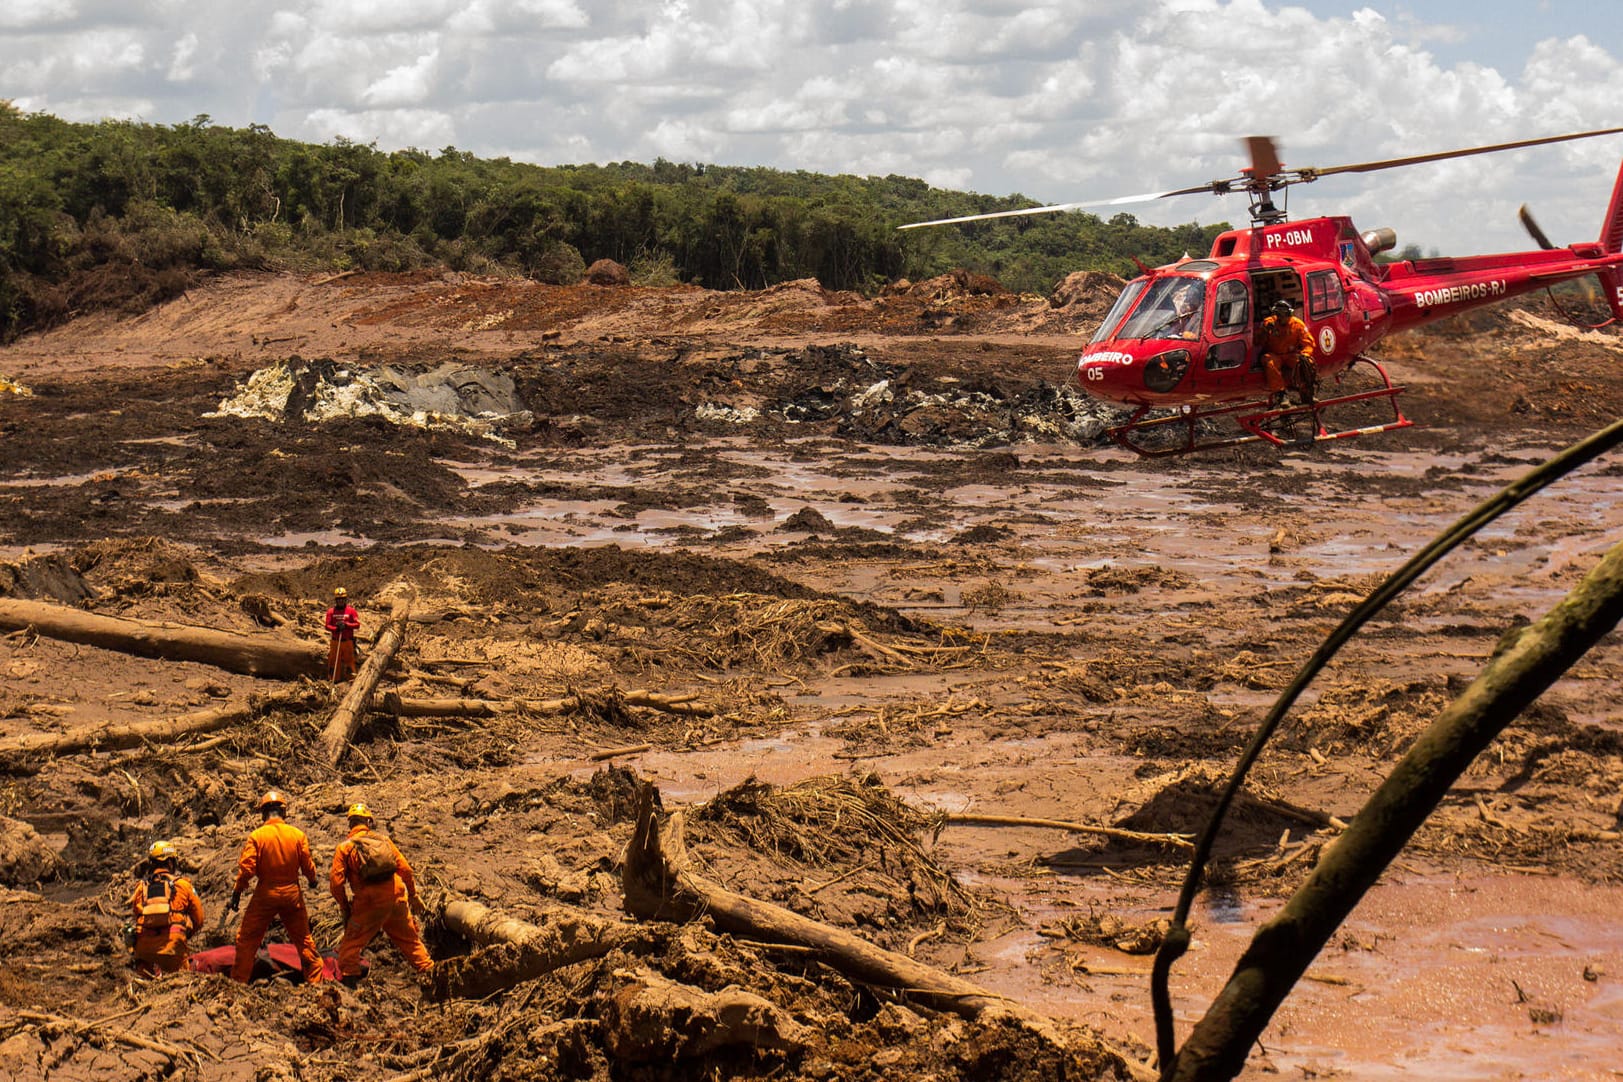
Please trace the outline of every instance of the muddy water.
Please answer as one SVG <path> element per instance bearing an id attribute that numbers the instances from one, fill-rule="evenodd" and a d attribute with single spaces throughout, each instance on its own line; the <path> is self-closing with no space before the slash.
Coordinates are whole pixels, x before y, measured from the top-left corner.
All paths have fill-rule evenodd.
<path id="1" fill-rule="evenodd" d="M 700 506 L 617 512 L 618 500 L 541 501 L 502 517 L 462 520 L 520 543 L 668 547 L 697 534 L 732 533 L 706 549 L 737 555 L 796 543 L 806 535 L 775 531 L 791 516 L 810 507 L 838 529 L 858 527 L 957 555 L 950 539 L 978 525 L 1012 531 L 1007 567 L 940 585 L 939 597 L 919 598 L 908 577 L 867 562 L 819 568 L 820 586 L 979 629 L 1046 627 L 1087 602 L 1077 586 L 1087 571 L 1108 566 L 1178 573 L 1143 619 L 1167 620 L 1183 599 L 1197 610 L 1230 590 L 1261 591 L 1323 579 L 1387 574 L 1472 507 L 1548 456 L 1543 448 L 1502 456 L 1420 456 L 1365 447 L 1284 456 L 1277 468 L 1283 496 L 1264 513 L 1243 506 L 1229 465 L 1214 459 L 1158 469 L 1117 454 L 1055 447 L 1017 449 L 1028 468 L 943 486 L 936 478 L 953 453 L 902 448 L 882 454 L 823 453 L 819 447 L 748 448 L 722 441 L 707 449 L 744 467 Z M 1276 1016 L 1245 1076 L 1476 1080 L 1623 1078 L 1623 888 L 1532 874 L 1447 875 L 1401 864 L 1366 898 Z M 913 747 L 864 758 L 825 731 L 838 719 L 872 718 L 885 700 L 949 702 L 957 689 L 951 673 L 822 682 L 785 698 L 812 719 L 766 736 L 683 752 L 653 750 L 630 763 L 656 779 L 669 806 L 701 802 L 751 777 L 782 786 L 835 769 L 876 770 L 904 800 L 945 811 L 999 812 L 987 794 L 1019 789 L 1024 812 L 1064 817 L 1067 806 L 1106 806 L 1132 782 L 1137 760 L 1100 757 L 1067 732 L 1010 739 L 946 720 Z M 1146 959 L 1073 943 L 1061 950 L 1034 930 L 1045 922 L 1095 906 L 1143 921 L 1170 913 L 1175 889 L 1114 878 L 1063 861 L 1069 843 L 1047 831 L 949 829 L 940 840 L 942 861 L 1015 902 L 1026 927 L 933 961 L 954 966 L 997 992 L 1121 1038 L 1152 1043 Z M 1484 590 L 1535 616 L 1570 588 L 1571 573 L 1617 539 L 1623 520 L 1617 479 L 1592 470 L 1561 482 L 1495 524 L 1420 582 L 1417 595 Z M 1181 1034 L 1204 1012 L 1258 925 L 1278 910 L 1281 900 L 1207 890 L 1194 912 L 1196 945 L 1174 971 L 1173 992 Z M 593 451 L 499 469 L 465 467 L 470 483 L 506 480 L 669 491 L 686 481 L 682 455 L 645 447 L 632 454 Z M 1011 591 L 996 611 L 971 611 L 963 592 L 998 579 Z M 1212 702 L 1256 714 L 1273 701 L 1269 693 L 1224 689 Z M 1291 535 L 1281 552 L 1270 552 L 1270 538 L 1283 526 Z"/>
<path id="2" fill-rule="evenodd" d="M 950 452 L 895 447 L 882 454 L 825 453 L 815 445 L 763 448 L 718 441 L 701 449 L 749 470 L 711 489 L 715 498 L 699 506 L 619 512 L 623 499 L 541 500 L 508 514 L 452 520 L 517 544 L 669 547 L 695 535 L 731 529 L 745 536 L 716 547 L 736 551 L 787 545 L 806 535 L 776 531 L 793 515 L 809 507 L 838 529 L 858 528 L 916 543 L 942 543 L 975 526 L 998 526 L 1043 548 L 1024 568 L 1042 579 L 1065 579 L 1080 571 L 1107 565 L 1175 571 L 1204 586 L 1217 579 L 1242 575 L 1265 587 L 1294 582 L 1305 572 L 1317 578 L 1388 574 L 1453 521 L 1546 456 L 1532 451 L 1523 459 L 1422 456 L 1360 447 L 1356 452 L 1326 449 L 1281 458 L 1282 488 L 1302 489 L 1265 513 L 1249 512 L 1234 502 L 1234 468 L 1214 459 L 1180 464 L 1176 469 L 1139 468 L 1124 452 L 1029 446 L 1016 448 L 1023 461 L 1044 467 L 932 491 L 929 471 L 960 456 Z M 1550 579 L 1608 546 L 1623 520 L 1623 484 L 1593 469 L 1566 479 L 1484 530 L 1419 583 L 1419 592 L 1442 591 L 1475 577 L 1525 596 L 1529 605 L 1548 604 L 1564 591 Z M 500 480 L 654 491 L 683 486 L 694 449 L 644 447 L 549 455 L 544 463 L 458 467 L 471 485 Z M 1286 559 L 1267 560 L 1269 537 L 1283 524 L 1296 532 Z M 1388 494 L 1389 483 L 1429 479 L 1424 494 Z M 756 500 L 771 516 L 740 510 L 740 497 Z M 1047 608 L 1056 598 L 1044 588 L 1034 607 Z"/>

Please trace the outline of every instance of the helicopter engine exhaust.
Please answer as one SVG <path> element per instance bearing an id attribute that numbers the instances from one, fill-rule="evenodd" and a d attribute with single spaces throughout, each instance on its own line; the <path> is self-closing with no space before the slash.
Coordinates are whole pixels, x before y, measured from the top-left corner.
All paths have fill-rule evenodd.
<path id="1" fill-rule="evenodd" d="M 1390 250 L 1396 247 L 1397 241 L 1395 230 L 1389 227 L 1383 227 L 1362 232 L 1361 238 L 1371 255 Z"/>

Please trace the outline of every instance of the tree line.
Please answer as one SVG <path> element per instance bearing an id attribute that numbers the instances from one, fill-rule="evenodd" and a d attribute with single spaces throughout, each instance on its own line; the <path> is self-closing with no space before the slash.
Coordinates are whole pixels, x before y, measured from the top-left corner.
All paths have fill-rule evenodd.
<path id="1" fill-rule="evenodd" d="M 438 265 L 475 273 L 519 274 L 558 285 L 578 281 L 588 264 L 604 257 L 619 262 L 639 284 L 691 283 L 714 289 L 761 288 L 788 280 L 815 278 L 826 288 L 870 292 L 900 278 L 926 278 L 960 267 L 994 277 L 1013 290 L 1047 292 L 1068 272 L 1092 268 L 1130 275 L 1136 258 L 1151 266 L 1206 251 L 1222 226 L 1148 227 L 1128 215 L 1054 214 L 901 233 L 895 227 L 908 222 L 1035 206 L 1022 195 L 998 197 L 939 189 L 903 176 L 871 177 L 669 162 L 547 166 L 478 157 L 455 148 L 385 152 L 340 138 L 322 146 L 280 138 L 263 125 L 229 128 L 204 115 L 174 126 L 115 120 L 79 124 L 0 101 L 0 341 L 93 307 L 140 308 L 183 292 L 203 272 L 234 269 L 308 269 L 402 271 Z"/>

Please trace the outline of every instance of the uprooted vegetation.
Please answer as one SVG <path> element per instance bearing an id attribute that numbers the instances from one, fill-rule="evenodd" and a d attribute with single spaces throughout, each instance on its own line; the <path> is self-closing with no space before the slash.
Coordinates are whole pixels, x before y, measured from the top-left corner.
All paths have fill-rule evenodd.
<path id="1" fill-rule="evenodd" d="M 210 282 L 135 324 L 37 344 L 24 395 L 0 395 L 0 433 L 8 442 L 0 603 L 125 620 L 123 635 L 201 627 L 325 659 L 319 616 L 339 583 L 361 602 L 365 660 L 395 599 L 412 597 L 404 639 L 334 768 L 324 738 L 342 697 L 316 670 L 288 679 L 59 638 L 42 622 L 0 628 L 0 1057 L 11 1074 L 60 1077 L 503 1078 L 1109 1078 L 1146 1056 L 1145 958 L 1227 772 L 1276 694 L 1339 618 L 1435 529 L 1616 402 L 1612 338 L 1560 338 L 1518 319 L 1427 336 L 1398 360 L 1423 375 L 1472 367 L 1473 381 L 1416 380 L 1405 408 L 1431 422 L 1403 442 L 1145 464 L 1095 449 L 1090 416 L 1065 392 L 1076 344 L 1103 308 L 1112 283 L 1081 281 L 1062 304 L 949 277 L 864 299 L 794 283 L 755 295 L 353 275 L 337 282 Z M 1300 883 L 1397 757 L 1472 677 L 1504 632 L 1539 614 L 1609 537 L 1617 466 L 1603 464 L 1391 607 L 1315 682 L 1258 764 L 1217 844 L 1195 950 L 1175 975 L 1174 995 L 1208 995 L 1243 919 Z M 1555 883 L 1561 921 L 1618 877 L 1615 641 L 1506 729 L 1416 837 L 1389 887 L 1401 899 L 1354 933 L 1359 997 L 1333 979 L 1260 1050 L 1254 1071 L 1385 1062 L 1390 1049 L 1343 1052 L 1350 1033 L 1425 1025 L 1386 1006 L 1386 984 L 1466 970 L 1402 922 L 1411 885 L 1435 876 L 1478 893 Z M 235 922 L 219 920 L 253 799 L 272 784 L 288 790 L 322 864 L 342 834 L 346 803 L 366 799 L 415 865 L 435 915 L 427 934 L 442 967 L 426 998 L 381 939 L 359 993 L 190 977 L 132 985 L 118 938 L 133 864 L 155 836 L 173 839 L 210 912 L 199 946 L 229 944 Z M 1525 951 L 1466 974 L 1476 986 L 1505 977 L 1567 1010 L 1568 1031 L 1611 1024 L 1583 1004 L 1608 978 L 1543 985 L 1517 968 Z M 394 393 L 437 372 L 468 393 L 511 379 L 514 399 L 488 411 L 476 395 L 418 426 Z M 627 859 L 650 785 L 669 896 L 626 887 Z M 287 374 L 297 393 L 257 416 L 209 417 L 263 372 Z M 1484 1056 L 1515 1059 L 1496 1035 L 1525 1031 L 1529 1007 L 1512 1005 L 1474 1031 Z M 224 291 L 242 308 L 236 329 L 196 319 Z M 311 901 L 320 945 L 336 942 L 337 910 L 319 893 Z M 462 425 L 480 412 L 505 414 L 498 429 Z"/>

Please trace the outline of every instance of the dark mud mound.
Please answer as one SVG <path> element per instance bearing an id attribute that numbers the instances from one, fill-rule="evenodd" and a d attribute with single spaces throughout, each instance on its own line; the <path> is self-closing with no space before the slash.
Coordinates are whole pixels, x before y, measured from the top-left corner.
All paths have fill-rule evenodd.
<path id="1" fill-rule="evenodd" d="M 1152 833 L 1179 833 L 1198 836 L 1206 830 L 1228 777 L 1215 767 L 1197 766 L 1146 781 L 1146 797 L 1135 811 L 1113 824 L 1121 828 Z M 1284 832 L 1316 829 L 1327 822 L 1329 817 L 1291 805 L 1270 794 L 1259 792 L 1248 783 L 1229 809 L 1213 850 L 1214 859 L 1222 860 L 1244 855 L 1254 855 L 1274 849 Z"/>

